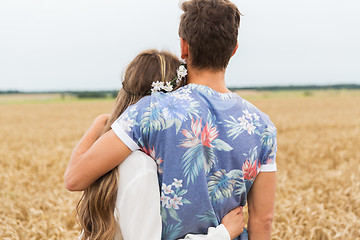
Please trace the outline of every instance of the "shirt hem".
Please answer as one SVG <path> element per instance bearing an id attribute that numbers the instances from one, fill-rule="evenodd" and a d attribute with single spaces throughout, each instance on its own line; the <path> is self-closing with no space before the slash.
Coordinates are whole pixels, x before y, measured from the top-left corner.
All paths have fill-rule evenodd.
<path id="1" fill-rule="evenodd" d="M 263 172 L 273 172 L 277 171 L 277 167 L 276 163 L 271 164 L 261 165 L 260 170 L 258 171 Z"/>

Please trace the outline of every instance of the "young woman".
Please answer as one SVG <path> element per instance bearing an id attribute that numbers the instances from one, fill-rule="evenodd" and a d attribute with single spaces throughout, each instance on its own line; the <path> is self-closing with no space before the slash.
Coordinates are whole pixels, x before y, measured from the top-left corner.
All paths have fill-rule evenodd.
<path id="1" fill-rule="evenodd" d="M 124 239 L 128 240 L 137 239 L 148 239 L 161 240 L 162 223 L 160 209 L 160 195 L 157 172 L 161 170 L 149 155 L 153 155 L 151 150 L 143 149 L 147 154 L 141 151 L 135 151 L 119 166 L 106 173 L 88 188 L 84 192 L 77 206 L 78 222 L 83 230 L 79 239 Z M 168 52 L 153 50 L 149 50 L 141 53 L 130 63 L 126 70 L 123 82 L 111 115 L 103 114 L 96 118 L 90 128 L 78 144 L 73 154 L 78 154 L 87 150 L 100 136 L 109 131 L 115 120 L 130 106 L 153 91 L 159 91 L 168 92 L 185 85 L 184 76 L 178 69 L 180 63 L 177 57 Z M 186 235 L 184 239 L 206 239 L 211 240 L 232 239 L 240 235 L 244 226 L 243 220 L 242 209 L 238 207 L 233 210 L 223 217 L 220 225 L 215 228 L 208 228 L 208 235 Z"/>

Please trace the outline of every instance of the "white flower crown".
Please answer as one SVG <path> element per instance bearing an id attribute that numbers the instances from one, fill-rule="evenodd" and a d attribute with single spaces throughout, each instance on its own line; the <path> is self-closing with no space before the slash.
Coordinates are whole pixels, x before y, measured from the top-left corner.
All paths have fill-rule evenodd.
<path id="1" fill-rule="evenodd" d="M 177 70 L 177 76 L 169 82 L 165 82 L 167 83 L 165 85 L 164 82 L 158 81 L 152 83 L 151 93 L 163 91 L 161 92 L 169 92 L 173 90 L 173 88 L 180 84 L 181 80 L 187 76 L 187 70 L 184 63 L 181 63 Z"/>

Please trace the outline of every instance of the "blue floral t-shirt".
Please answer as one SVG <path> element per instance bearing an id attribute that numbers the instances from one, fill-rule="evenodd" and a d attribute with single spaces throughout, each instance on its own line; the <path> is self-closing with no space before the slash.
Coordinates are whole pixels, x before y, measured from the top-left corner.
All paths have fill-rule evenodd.
<path id="1" fill-rule="evenodd" d="M 112 128 L 119 138 L 132 150 L 141 149 L 155 160 L 158 166 L 159 182 L 161 193 L 161 212 L 163 224 L 162 238 L 167 240 L 182 238 L 188 233 L 206 233 L 208 227 L 219 225 L 223 216 L 237 206 L 242 206 L 246 204 L 247 195 L 259 171 L 276 171 L 275 157 L 277 148 L 276 139 L 276 129 L 269 117 L 251 104 L 234 93 L 219 93 L 206 86 L 189 84 L 173 92 L 167 93 L 157 93 L 144 97 L 136 104 L 129 107 L 113 124 Z M 245 231 L 240 239 L 245 239 L 247 235 Z"/>

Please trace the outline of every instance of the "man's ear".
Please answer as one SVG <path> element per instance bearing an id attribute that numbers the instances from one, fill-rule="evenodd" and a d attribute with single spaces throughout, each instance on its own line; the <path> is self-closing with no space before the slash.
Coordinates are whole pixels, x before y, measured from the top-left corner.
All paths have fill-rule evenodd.
<path id="1" fill-rule="evenodd" d="M 237 50 L 239 45 L 237 41 L 237 43 L 235 47 L 231 56 L 231 57 L 235 54 Z"/>
<path id="2" fill-rule="evenodd" d="M 182 38 L 180 38 L 181 55 L 181 58 L 186 60 L 188 58 L 189 52 L 189 46 L 187 41 Z"/>

